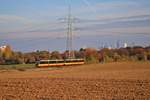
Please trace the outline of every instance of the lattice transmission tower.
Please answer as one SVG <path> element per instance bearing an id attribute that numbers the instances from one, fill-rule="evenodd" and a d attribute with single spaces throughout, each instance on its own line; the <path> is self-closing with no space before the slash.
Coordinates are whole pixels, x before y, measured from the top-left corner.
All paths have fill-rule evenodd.
<path id="1" fill-rule="evenodd" d="M 67 57 L 68 59 L 72 59 L 75 58 L 73 48 L 73 22 L 74 18 L 72 16 L 71 9 L 71 5 L 69 5 L 68 10 L 68 15 L 67 22 L 68 26 L 67 31 L 67 47 L 68 53 Z"/>

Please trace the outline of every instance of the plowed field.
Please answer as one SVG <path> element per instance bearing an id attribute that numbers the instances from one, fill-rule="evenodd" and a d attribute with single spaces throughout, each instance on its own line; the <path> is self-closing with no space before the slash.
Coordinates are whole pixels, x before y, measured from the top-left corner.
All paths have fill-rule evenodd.
<path id="1" fill-rule="evenodd" d="M 99 64 L 95 64 L 79 66 L 72 66 L 57 68 L 34 69 L 30 69 L 22 71 L 14 70 L 0 70 L 0 100 L 149 100 L 150 98 L 150 63 L 134 63 L 128 62 L 126 63 L 119 63 Z"/>

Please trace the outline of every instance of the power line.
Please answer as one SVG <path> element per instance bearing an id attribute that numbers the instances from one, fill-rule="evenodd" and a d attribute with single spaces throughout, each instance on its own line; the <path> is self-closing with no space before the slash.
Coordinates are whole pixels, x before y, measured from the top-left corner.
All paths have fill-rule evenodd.
<path id="1" fill-rule="evenodd" d="M 91 3 L 87 0 L 82 0 L 94 13 L 96 13 L 96 11 L 97 11 L 95 7 L 93 7 Z"/>

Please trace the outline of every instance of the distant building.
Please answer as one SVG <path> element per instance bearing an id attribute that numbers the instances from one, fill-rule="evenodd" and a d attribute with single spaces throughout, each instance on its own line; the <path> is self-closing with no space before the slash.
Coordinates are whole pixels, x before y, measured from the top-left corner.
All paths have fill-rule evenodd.
<path id="1" fill-rule="evenodd" d="M 107 48 L 110 50 L 113 48 L 110 46 Z"/>
<path id="2" fill-rule="evenodd" d="M 9 46 L 11 45 L 2 45 L 4 46 L 0 46 L 0 51 L 3 53 L 7 51 L 12 51 L 11 47 Z"/>
<path id="3" fill-rule="evenodd" d="M 0 46 L 0 50 L 1 52 L 5 52 L 5 51 L 7 47 L 5 44 L 4 46 Z"/>
<path id="4" fill-rule="evenodd" d="M 119 39 L 116 43 L 116 48 L 120 48 L 120 42 Z"/>
<path id="5" fill-rule="evenodd" d="M 123 47 L 126 48 L 128 47 L 128 44 L 126 43 L 125 42 Z"/>

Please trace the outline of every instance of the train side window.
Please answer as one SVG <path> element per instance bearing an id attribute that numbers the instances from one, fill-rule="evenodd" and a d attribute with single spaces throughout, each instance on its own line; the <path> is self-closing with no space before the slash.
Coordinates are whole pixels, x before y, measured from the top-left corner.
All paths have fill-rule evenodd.
<path id="1" fill-rule="evenodd" d="M 39 63 L 41 64 L 47 64 L 49 62 L 43 61 L 41 62 Z"/>
<path id="2" fill-rule="evenodd" d="M 48 62 L 51 64 L 58 63 L 56 61 L 52 61 Z"/>
<path id="3" fill-rule="evenodd" d="M 57 61 L 57 63 L 64 63 L 64 61 Z"/>

